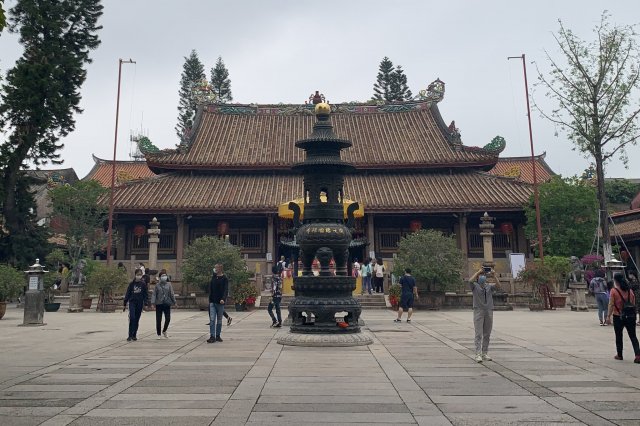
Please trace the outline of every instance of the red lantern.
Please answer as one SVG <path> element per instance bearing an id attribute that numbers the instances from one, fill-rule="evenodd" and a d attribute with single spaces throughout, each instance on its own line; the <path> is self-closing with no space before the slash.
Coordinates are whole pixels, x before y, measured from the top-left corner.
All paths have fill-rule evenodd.
<path id="1" fill-rule="evenodd" d="M 415 219 L 417 220 L 412 220 L 410 223 L 410 228 L 411 232 L 416 232 L 422 229 L 422 224 L 421 220 Z"/>
<path id="2" fill-rule="evenodd" d="M 217 231 L 218 235 L 227 235 L 229 230 L 229 226 L 228 222 L 224 221 L 219 221 L 217 225 Z"/>
<path id="3" fill-rule="evenodd" d="M 146 233 L 146 228 L 144 225 L 138 224 L 133 229 L 133 235 L 139 238 L 145 235 Z"/>
<path id="4" fill-rule="evenodd" d="M 507 222 L 500 224 L 500 229 L 502 233 L 509 235 L 513 233 L 514 230 L 513 227 L 512 223 Z"/>

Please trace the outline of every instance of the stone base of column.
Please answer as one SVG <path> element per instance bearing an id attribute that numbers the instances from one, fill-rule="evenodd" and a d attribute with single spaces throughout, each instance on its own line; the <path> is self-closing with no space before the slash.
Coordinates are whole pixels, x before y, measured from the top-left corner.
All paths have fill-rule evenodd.
<path id="1" fill-rule="evenodd" d="M 571 307 L 571 311 L 582 311 L 580 312 L 588 311 L 588 307 L 586 303 L 585 291 L 587 290 L 586 284 L 578 283 L 570 283 L 569 288 L 572 293 L 571 299 L 572 303 Z"/>
<path id="2" fill-rule="evenodd" d="M 22 326 L 40 326 L 47 325 L 43 322 L 44 312 L 44 293 L 41 291 L 27 291 L 24 298 L 24 317 Z"/>
<path id="3" fill-rule="evenodd" d="M 79 312 L 83 312 L 82 304 L 82 300 L 84 292 L 84 286 L 69 286 L 69 292 L 70 296 L 68 312 L 72 313 Z"/>
<path id="4" fill-rule="evenodd" d="M 339 347 L 362 346 L 372 344 L 373 340 L 370 334 L 366 332 L 343 334 L 304 334 L 288 332 L 277 339 L 277 343 L 288 346 L 324 347 Z"/>

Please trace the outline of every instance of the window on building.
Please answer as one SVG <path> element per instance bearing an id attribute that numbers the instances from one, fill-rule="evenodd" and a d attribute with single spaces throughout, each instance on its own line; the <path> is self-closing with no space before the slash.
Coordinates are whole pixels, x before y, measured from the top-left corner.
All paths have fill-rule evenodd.
<path id="1" fill-rule="evenodd" d="M 158 250 L 158 254 L 170 254 L 175 253 L 176 234 L 176 230 L 165 230 L 163 229 L 159 237 Z M 149 250 L 149 235 L 147 234 L 138 237 L 131 232 L 129 235 L 129 246 L 131 254 L 146 254 Z"/>
<path id="2" fill-rule="evenodd" d="M 512 244 L 514 239 L 508 235 L 495 230 L 494 229 L 494 234 L 492 239 L 493 249 L 495 251 L 513 250 Z M 480 234 L 480 230 L 468 230 L 468 248 L 470 253 L 483 253 L 483 238 Z"/>

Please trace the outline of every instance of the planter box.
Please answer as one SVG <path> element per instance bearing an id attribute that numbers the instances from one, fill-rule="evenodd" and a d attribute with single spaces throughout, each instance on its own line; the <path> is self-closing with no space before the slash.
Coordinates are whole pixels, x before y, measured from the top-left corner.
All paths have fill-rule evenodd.
<path id="1" fill-rule="evenodd" d="M 529 306 L 530 311 L 543 311 L 544 309 L 544 305 L 541 303 L 530 303 Z"/>
<path id="2" fill-rule="evenodd" d="M 112 313 L 116 311 L 116 309 L 119 305 L 116 303 L 110 302 L 112 303 L 102 303 L 98 304 L 98 310 L 99 312 L 108 313 Z"/>
<path id="3" fill-rule="evenodd" d="M 81 300 L 81 304 L 82 308 L 87 310 L 91 308 L 92 302 L 92 298 L 84 298 Z"/>
<path id="4" fill-rule="evenodd" d="M 202 311 L 208 311 L 209 309 L 209 299 L 208 295 L 197 295 L 196 298 L 196 304 L 199 310 Z"/>
<path id="5" fill-rule="evenodd" d="M 196 296 L 176 296 L 176 307 L 182 309 L 194 309 L 198 308 L 196 301 Z"/>
<path id="6" fill-rule="evenodd" d="M 559 308 L 565 308 L 566 306 L 567 295 L 553 295 L 552 298 L 554 307 Z"/>
<path id="7" fill-rule="evenodd" d="M 248 310 L 247 309 L 245 304 L 235 304 L 235 308 L 236 312 L 240 312 Z"/>
<path id="8" fill-rule="evenodd" d="M 7 302 L 0 302 L 0 318 L 1 320 L 4 316 L 6 312 L 6 310 Z"/>

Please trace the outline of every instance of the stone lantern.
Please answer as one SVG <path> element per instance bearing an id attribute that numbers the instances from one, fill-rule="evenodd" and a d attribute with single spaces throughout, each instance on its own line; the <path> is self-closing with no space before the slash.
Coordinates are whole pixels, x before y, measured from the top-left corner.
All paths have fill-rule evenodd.
<path id="1" fill-rule="evenodd" d="M 46 325 L 43 323 L 44 309 L 44 274 L 48 272 L 43 266 L 39 264 L 39 259 L 36 259 L 35 264 L 31 265 L 27 271 L 23 271 L 27 274 L 27 290 L 25 294 L 24 311 L 23 326 L 39 326 Z"/>
<path id="2" fill-rule="evenodd" d="M 349 140 L 341 139 L 334 134 L 330 118 L 330 106 L 322 101 L 315 106 L 316 122 L 309 137 L 296 142 L 296 147 L 305 150 L 305 162 L 294 165 L 293 169 L 304 174 L 304 220 L 300 222 L 301 207 L 293 202 L 288 205 L 294 214 L 295 239 L 300 251 L 302 266 L 302 275 L 294 278 L 295 297 L 289 305 L 290 333 L 277 339 L 279 344 L 306 346 L 350 346 L 371 344 L 372 340 L 369 335 L 361 332 L 361 305 L 351 294 L 356 286 L 356 279 L 348 274 L 347 265 L 352 234 L 350 226 L 353 222 L 354 213 L 359 207 L 357 203 L 351 204 L 347 210 L 347 225 L 344 220 L 343 193 L 344 175 L 355 168 L 340 158 L 340 151 L 353 145 Z M 318 276 L 313 275 L 312 265 L 317 258 L 320 269 Z M 332 260 L 335 264 L 335 274 L 331 268 Z"/>

